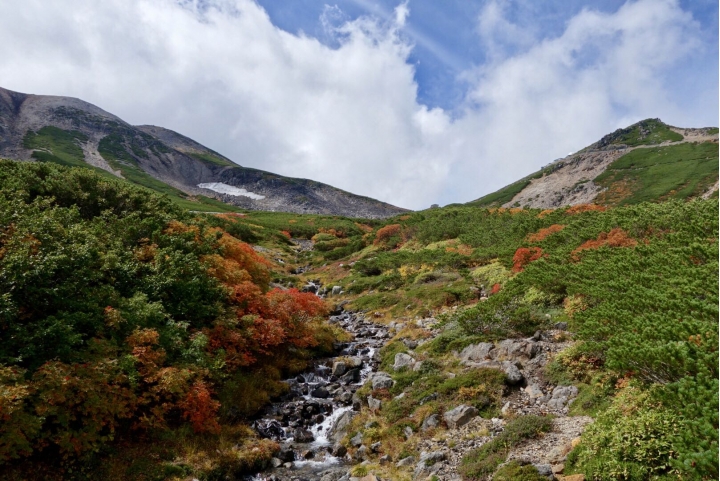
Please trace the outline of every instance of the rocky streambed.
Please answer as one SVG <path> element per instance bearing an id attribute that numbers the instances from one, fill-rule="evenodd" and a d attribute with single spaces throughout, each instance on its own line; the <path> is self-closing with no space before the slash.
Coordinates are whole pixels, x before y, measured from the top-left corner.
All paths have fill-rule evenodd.
<path id="1" fill-rule="evenodd" d="M 586 416 L 568 416 L 569 407 L 579 391 L 573 386 L 556 386 L 544 379 L 544 367 L 552 357 L 571 344 L 564 323 L 525 339 L 508 339 L 496 342 L 472 344 L 454 355 L 465 370 L 488 368 L 504 371 L 507 386 L 502 399 L 502 413 L 499 418 L 483 419 L 473 407 L 449 405 L 442 417 L 434 413 L 423 420 L 420 431 L 436 428 L 446 430 L 444 436 L 421 437 L 417 446 L 420 458 L 391 459 L 379 443 L 366 444 L 360 435 L 350 440 L 352 457 L 341 443 L 351 419 L 362 409 L 380 412 L 381 401 L 369 397 L 363 399 L 356 393 L 365 382 L 372 382 L 373 389 L 390 388 L 394 382 L 391 376 L 377 370 L 380 363 L 379 350 L 403 324 L 392 323 L 388 326 L 377 324 L 360 313 L 344 312 L 329 319 L 354 335 L 353 341 L 338 345 L 336 357 L 317 360 L 306 372 L 287 380 L 288 392 L 283 398 L 268 406 L 253 426 L 260 434 L 281 444 L 281 449 L 268 470 L 246 479 L 254 481 L 329 481 L 360 480 L 349 475 L 352 465 L 375 460 L 381 464 L 395 464 L 398 468 L 410 470 L 412 479 L 436 479 L 442 481 L 460 481 L 457 468 L 463 455 L 487 442 L 504 430 L 507 419 L 528 414 L 554 415 L 552 431 L 540 438 L 523 443 L 511 452 L 507 459 L 535 466 L 550 479 L 562 479 L 563 463 L 566 455 L 591 419 Z M 423 364 L 413 350 L 419 343 L 410 339 L 402 339 L 409 351 L 395 355 L 393 370 L 414 369 Z M 426 329 L 437 335 L 433 319 L 409 321 L 415 327 Z M 380 479 L 370 474 L 361 480 L 373 481 Z M 408 438 L 418 434 L 409 429 Z"/>
<path id="2" fill-rule="evenodd" d="M 349 465 L 345 458 L 346 448 L 339 444 L 352 417 L 361 407 L 361 401 L 356 392 L 379 366 L 379 350 L 389 337 L 388 327 L 367 320 L 362 313 L 343 312 L 330 317 L 329 321 L 354 334 L 354 340 L 337 346 L 337 357 L 316 360 L 310 369 L 286 381 L 289 391 L 281 399 L 266 407 L 258 420 L 253 425 L 261 436 L 275 440 L 282 446 L 279 454 L 272 461 L 272 469 L 248 478 L 253 481 L 296 480 L 318 481 L 329 475 L 334 479 L 348 471 Z"/>

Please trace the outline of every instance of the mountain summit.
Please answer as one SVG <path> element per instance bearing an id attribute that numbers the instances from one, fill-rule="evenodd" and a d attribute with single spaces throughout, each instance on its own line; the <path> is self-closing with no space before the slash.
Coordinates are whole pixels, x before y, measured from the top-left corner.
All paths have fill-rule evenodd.
<path id="1" fill-rule="evenodd" d="M 220 154 L 176 132 L 157 126 L 134 126 L 96 106 L 76 98 L 25 94 L 0 88 L 0 156 L 14 159 L 47 161 L 73 166 L 91 167 L 174 197 L 191 209 L 208 210 L 220 206 L 218 200 L 244 209 L 338 215 L 369 218 L 385 218 L 407 210 L 366 197 L 355 195 L 316 181 L 285 177 L 256 169 L 242 167 Z"/>

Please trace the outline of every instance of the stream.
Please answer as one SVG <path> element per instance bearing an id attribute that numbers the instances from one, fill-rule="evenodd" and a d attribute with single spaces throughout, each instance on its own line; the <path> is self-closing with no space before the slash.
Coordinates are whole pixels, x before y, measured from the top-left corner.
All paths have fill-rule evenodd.
<path id="1" fill-rule="evenodd" d="M 352 410 L 360 410 L 360 399 L 354 394 L 364 383 L 372 372 L 376 371 L 379 364 L 379 350 L 390 336 L 387 327 L 365 319 L 362 313 L 344 312 L 329 318 L 329 322 L 336 324 L 354 335 L 354 340 L 337 345 L 337 355 L 329 358 L 314 360 L 310 368 L 298 375 L 283 381 L 288 384 L 288 393 L 277 401 L 265 407 L 253 425 L 261 436 L 275 440 L 281 445 L 280 453 L 273 460 L 273 467 L 245 479 L 249 481 L 302 480 L 317 481 L 330 471 L 346 472 L 351 465 L 345 458 L 345 448 L 337 443 L 343 436 L 342 427 L 352 416 Z"/>

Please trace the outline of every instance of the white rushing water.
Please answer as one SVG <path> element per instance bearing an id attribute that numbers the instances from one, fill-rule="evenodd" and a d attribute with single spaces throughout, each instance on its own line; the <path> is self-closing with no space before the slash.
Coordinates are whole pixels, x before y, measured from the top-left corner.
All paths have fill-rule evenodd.
<path id="1" fill-rule="evenodd" d="M 215 192 L 235 196 L 244 196 L 256 200 L 264 199 L 266 197 L 249 191 L 243 188 L 240 188 L 219 182 L 214 182 L 212 183 L 202 183 L 197 185 L 198 187 L 215 191 Z"/>

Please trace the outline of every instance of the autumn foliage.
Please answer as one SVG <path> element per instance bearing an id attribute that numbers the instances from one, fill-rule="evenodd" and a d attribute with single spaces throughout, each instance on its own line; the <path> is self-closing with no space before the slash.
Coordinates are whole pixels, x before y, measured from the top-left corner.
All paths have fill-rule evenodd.
<path id="1" fill-rule="evenodd" d="M 390 248 L 394 248 L 403 243 L 402 234 L 402 226 L 399 224 L 391 224 L 381 228 L 377 231 L 375 239 L 373 243 L 376 246 L 382 246 Z"/>
<path id="2" fill-rule="evenodd" d="M 528 235 L 527 240 L 529 242 L 539 242 L 545 240 L 549 236 L 560 231 L 566 226 L 558 224 L 554 224 L 546 228 L 542 228 L 535 233 Z"/>
<path id="3" fill-rule="evenodd" d="M 156 430 L 174 429 L 188 424 L 195 433 L 218 433 L 223 406 L 220 401 L 229 379 L 254 377 L 257 372 L 276 372 L 278 377 L 290 363 L 301 363 L 310 356 L 310 348 L 329 341 L 320 319 L 328 312 L 323 300 L 311 293 L 269 288 L 272 263 L 232 233 L 248 234 L 236 225 L 236 217 L 198 218 L 149 193 L 110 182 L 83 170 L 65 171 L 46 165 L 19 166 L 35 182 L 33 191 L 15 186 L 26 194 L 7 197 L 7 177 L 0 184 L 0 339 L 0 464 L 38 454 L 50 460 L 73 459 L 98 450 L 116 438 L 131 439 Z M 44 181 L 48 176 L 63 174 L 62 180 Z M 11 227 L 3 227 L 2 219 L 14 219 Z"/>
<path id="4" fill-rule="evenodd" d="M 538 247 L 522 247 L 517 249 L 513 257 L 513 272 L 517 273 L 522 272 L 525 266 L 530 263 L 536 260 L 541 258 L 543 255 L 543 250 Z"/>
<path id="5" fill-rule="evenodd" d="M 574 260 L 579 260 L 579 254 L 584 250 L 590 250 L 597 249 L 604 246 L 613 247 L 633 247 L 637 245 L 637 241 L 634 239 L 628 236 L 627 232 L 619 228 L 615 228 L 607 233 L 600 233 L 596 239 L 586 241 L 581 245 L 572 251 L 571 256 Z"/>
<path id="6" fill-rule="evenodd" d="M 580 204 L 569 207 L 565 212 L 566 215 L 574 215 L 586 212 L 596 211 L 597 212 L 602 212 L 608 209 L 606 207 L 601 205 L 591 204 Z"/>

